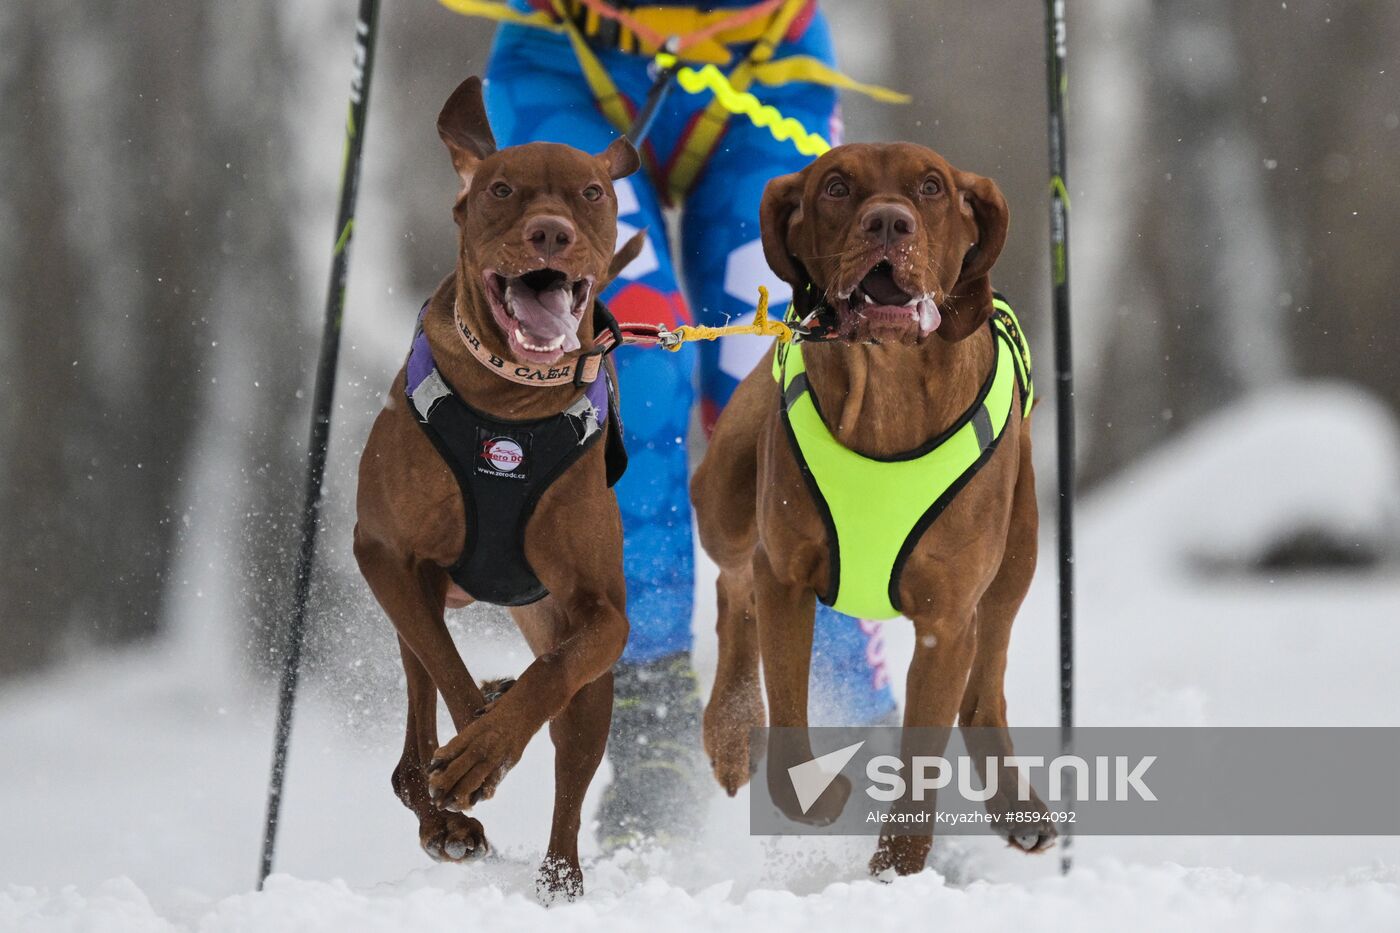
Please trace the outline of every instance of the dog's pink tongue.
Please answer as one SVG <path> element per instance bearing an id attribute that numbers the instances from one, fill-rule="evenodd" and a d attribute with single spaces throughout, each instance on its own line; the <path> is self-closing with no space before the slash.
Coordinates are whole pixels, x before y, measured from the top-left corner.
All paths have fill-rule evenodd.
<path id="1" fill-rule="evenodd" d="M 576 333 L 579 321 L 572 313 L 572 290 L 564 286 L 536 292 L 527 286 L 514 283 L 508 286 L 506 295 L 509 306 L 526 338 L 532 343 L 543 347 L 556 348 L 556 341 L 563 340 L 557 347 L 562 353 L 577 349 L 581 346 Z"/>
<path id="2" fill-rule="evenodd" d="M 938 329 L 941 323 L 941 314 L 932 298 L 923 298 L 918 302 L 917 307 L 919 327 L 921 336 L 928 336 Z"/>

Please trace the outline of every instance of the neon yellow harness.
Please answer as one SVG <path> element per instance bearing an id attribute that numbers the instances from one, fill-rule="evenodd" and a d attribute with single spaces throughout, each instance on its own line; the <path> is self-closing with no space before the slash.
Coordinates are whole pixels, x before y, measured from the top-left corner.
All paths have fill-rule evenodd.
<path id="1" fill-rule="evenodd" d="M 826 526 L 830 559 L 830 579 L 821 600 L 841 612 L 864 619 L 888 619 L 899 615 L 899 579 L 904 564 L 928 527 L 993 454 L 1009 423 L 1019 390 L 1022 417 L 1028 417 L 1033 398 L 1030 351 L 1011 307 L 998 295 L 990 325 L 997 351 L 993 366 L 972 406 L 945 432 L 919 448 L 887 458 L 870 458 L 844 447 L 829 431 L 808 384 L 800 344 L 780 344 L 774 359 L 774 376 L 782 390 L 782 410 L 787 436 Z"/>

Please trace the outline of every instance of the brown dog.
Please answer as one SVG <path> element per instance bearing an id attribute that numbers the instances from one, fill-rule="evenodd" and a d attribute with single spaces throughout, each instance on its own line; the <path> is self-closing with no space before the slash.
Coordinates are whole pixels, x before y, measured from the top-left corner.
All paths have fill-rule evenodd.
<path id="1" fill-rule="evenodd" d="M 928 445 L 971 411 L 1000 351 L 990 326 L 994 297 L 988 275 L 1006 239 L 1009 209 L 993 181 L 955 169 L 934 151 L 912 144 L 842 145 L 798 173 L 776 178 L 766 187 L 761 212 L 762 240 L 771 269 L 792 286 L 798 314 L 826 318 L 830 341 L 802 343 L 807 385 L 822 421 L 839 445 L 870 458 L 894 459 Z M 765 724 L 759 684 L 760 655 L 772 726 L 806 726 L 815 597 L 832 592 L 833 560 L 825 518 L 785 432 L 784 391 L 776 385 L 771 356 L 742 382 L 720 419 L 692 486 L 701 543 L 718 565 L 719 666 L 704 721 L 704 740 L 717 778 L 731 795 L 750 778 L 749 729 Z M 999 441 L 931 525 L 909 537 L 901 570 L 887 576 L 892 603 L 913 621 L 918 638 L 907 684 L 906 726 L 1006 726 L 1003 681 L 1011 626 L 1035 570 L 1038 522 L 1028 420 L 1021 420 L 1022 404 L 1013 404 Z M 872 872 L 922 870 L 932 838 L 885 834 L 871 863 Z M 801 814 L 770 750 L 768 776 L 774 799 L 795 819 Z M 1049 825 L 1016 828 L 1015 845 L 1033 852 L 1049 846 L 1055 834 Z M 1005 733 L 989 753 L 1011 753 Z M 998 796 L 987 807 L 1005 810 L 1015 804 Z M 1021 386 L 1011 402 L 1026 402 L 1026 386 Z"/>
<path id="2" fill-rule="evenodd" d="M 595 296 L 641 247 L 637 238 L 614 257 L 617 205 L 611 181 L 635 171 L 639 158 L 630 143 L 620 138 L 597 157 L 560 145 L 537 143 L 496 151 L 476 78 L 470 78 L 447 101 L 437 124 L 462 183 L 452 212 L 460 230 L 458 266 L 427 303 L 414 347 L 370 433 L 360 467 L 354 551 L 364 577 L 397 630 L 409 693 L 405 748 L 391 780 L 396 794 L 419 817 L 421 845 L 434 859 L 471 861 L 489 850 L 479 821 L 463 813 L 490 796 L 535 733 L 547 722 L 557 753 L 553 825 L 539 881 L 543 893 L 581 893 L 577 843 L 584 794 L 605 750 L 612 704 L 612 667 L 627 639 L 620 519 L 598 433 L 618 430 L 601 388 L 614 380 L 595 352 Z M 461 607 L 476 598 L 507 604 L 536 657 L 509 691 L 488 698 L 464 665 L 444 622 L 444 607 Z M 485 433 L 463 439 L 467 453 L 451 469 L 452 426 L 438 422 L 448 408 Z M 535 498 L 521 506 L 519 523 L 499 520 L 499 508 L 523 477 Z M 436 726 L 439 692 L 459 732 L 439 749 Z M 540 476 L 552 437 L 562 452 L 552 478 Z M 558 444 L 559 430 L 579 431 Z"/>

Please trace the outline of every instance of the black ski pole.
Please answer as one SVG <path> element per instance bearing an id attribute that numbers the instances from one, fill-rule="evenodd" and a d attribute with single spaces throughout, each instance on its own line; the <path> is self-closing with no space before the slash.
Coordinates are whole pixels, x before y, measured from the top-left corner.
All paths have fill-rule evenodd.
<path id="1" fill-rule="evenodd" d="M 664 67 L 658 67 L 642 107 L 635 116 L 631 125 L 625 134 L 635 147 L 640 149 L 651 129 L 660 107 L 670 92 L 675 74 L 682 64 L 677 60 Z M 667 46 L 666 51 L 674 56 L 675 46 L 673 39 Z"/>
<path id="2" fill-rule="evenodd" d="M 332 401 L 336 376 L 350 252 L 378 18 L 379 0 L 361 0 L 357 21 L 353 71 L 339 207 L 336 224 L 331 274 L 314 393 L 300 544 L 296 560 L 292 609 L 283 658 L 274 749 L 258 881 L 260 891 L 272 868 L 306 620 L 307 606 L 321 505 L 323 480 L 328 450 Z"/>
<path id="3" fill-rule="evenodd" d="M 1051 267 L 1053 286 L 1054 361 L 1056 381 L 1059 605 L 1059 685 L 1061 744 L 1067 746 L 1074 721 L 1074 567 L 1073 522 L 1075 459 L 1069 275 L 1069 201 L 1066 183 L 1066 100 L 1067 96 L 1065 0 L 1046 0 L 1049 157 L 1051 179 L 1050 222 Z M 1061 842 L 1061 873 L 1068 873 L 1072 864 L 1071 837 L 1066 824 Z"/>

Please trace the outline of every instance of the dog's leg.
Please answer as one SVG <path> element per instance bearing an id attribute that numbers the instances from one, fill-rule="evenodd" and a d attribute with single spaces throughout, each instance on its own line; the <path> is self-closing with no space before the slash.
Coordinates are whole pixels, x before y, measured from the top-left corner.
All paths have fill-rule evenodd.
<path id="1" fill-rule="evenodd" d="M 974 652 L 976 617 L 971 606 L 946 606 L 936 614 L 915 616 L 915 649 L 908 675 L 904 728 L 933 727 L 951 728 L 968 676 Z M 922 871 L 932 842 L 932 836 L 899 835 L 888 831 L 883 833 L 870 864 L 871 874 L 880 874 L 891 869 L 901 876 Z M 906 733 L 900 754 L 906 761 L 916 755 L 940 756 L 946 747 L 947 732 L 941 731 L 915 739 Z"/>
<path id="2" fill-rule="evenodd" d="M 555 793 L 553 817 L 548 848 L 537 882 L 537 894 L 547 903 L 560 894 L 571 900 L 584 893 L 578 853 L 578 840 L 584 796 L 603 757 L 608 736 L 613 698 L 613 676 L 610 670 L 578 691 L 550 725 L 550 735 L 555 747 Z"/>
<path id="3" fill-rule="evenodd" d="M 703 733 L 705 746 L 715 777 L 731 797 L 750 779 L 750 729 L 764 727 L 765 715 L 759 675 L 759 638 L 755 615 L 753 573 L 750 567 L 721 569 L 717 585 L 717 609 L 718 661 L 714 685 L 704 712 Z"/>
<path id="4" fill-rule="evenodd" d="M 842 776 L 833 781 L 828 789 L 804 814 L 788 775 L 788 768 L 814 758 L 808 733 L 808 691 L 814 623 L 815 593 L 804 584 L 789 584 L 779 579 L 764 548 L 758 547 L 753 554 L 753 582 L 758 622 L 758 632 L 771 726 L 767 750 L 766 780 L 772 801 L 792 820 L 820 825 L 828 824 L 840 813 L 850 792 L 850 783 Z"/>
<path id="5" fill-rule="evenodd" d="M 758 632 L 771 722 L 773 727 L 806 727 L 808 720 L 808 686 L 814 622 L 815 594 L 802 584 L 790 584 L 779 580 L 765 550 L 760 547 L 755 550 L 753 560 L 753 588 L 758 619 Z"/>
<path id="6" fill-rule="evenodd" d="M 550 598 L 564 619 L 561 635 L 527 667 L 513 687 L 485 711 L 465 724 L 456 736 L 435 753 L 429 767 L 430 796 L 446 808 L 465 811 L 480 800 L 489 799 L 508 770 L 516 763 L 531 737 L 548 721 L 559 715 L 576 693 L 608 672 L 625 647 L 628 629 L 623 607 L 625 599 L 620 578 L 603 593 L 591 586 Z M 516 613 L 517 621 L 526 616 Z M 606 731 L 606 717 L 601 728 Z"/>
<path id="7" fill-rule="evenodd" d="M 606 749 L 613 699 L 613 676 L 610 669 L 576 692 L 550 724 L 550 735 L 555 748 L 555 795 L 552 825 L 548 848 L 537 878 L 537 895 L 546 905 L 561 896 L 571 900 L 583 894 L 582 875 L 578 855 L 578 841 L 584 797 Z M 569 620 L 553 598 L 511 611 L 536 658 L 555 651 L 569 636 Z"/>
<path id="8" fill-rule="evenodd" d="M 995 578 L 979 602 L 975 657 L 959 711 L 959 725 L 972 730 L 965 733 L 969 751 L 982 773 L 989 755 L 1002 759 L 1014 753 L 1008 729 L 1003 683 L 1013 621 L 1031 584 L 1037 560 L 1037 506 L 1028 430 L 1022 430 L 1019 464 L 1006 549 Z M 1016 800 L 1017 774 L 1013 768 L 1003 768 L 997 777 L 998 793 L 986 802 L 987 812 L 1003 817 L 1012 812 L 1044 813 L 1046 808 L 1032 788 L 1027 802 Z M 998 824 L 1009 828 L 1003 834 L 1013 846 L 1029 852 L 1043 851 L 1051 846 L 1056 836 L 1055 828 L 1046 820 Z"/>
<path id="9" fill-rule="evenodd" d="M 357 529 L 354 552 L 362 574 L 400 636 L 430 675 L 433 684 L 442 695 L 457 728 L 462 729 L 485 703 L 482 693 L 463 662 L 444 621 L 445 597 L 448 579 L 445 571 L 436 566 L 423 564 L 361 535 Z"/>
<path id="10" fill-rule="evenodd" d="M 407 726 L 403 754 L 392 775 L 392 785 L 398 797 L 419 819 L 420 844 L 428 855 L 439 861 L 469 861 L 483 856 L 490 851 L 481 824 L 471 817 L 439 808 L 430 801 L 426 776 L 426 765 L 437 746 L 437 692 L 427 670 L 401 637 L 399 644 L 407 682 L 408 702 Z"/>

